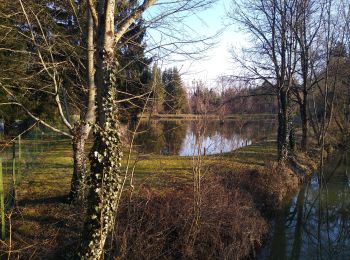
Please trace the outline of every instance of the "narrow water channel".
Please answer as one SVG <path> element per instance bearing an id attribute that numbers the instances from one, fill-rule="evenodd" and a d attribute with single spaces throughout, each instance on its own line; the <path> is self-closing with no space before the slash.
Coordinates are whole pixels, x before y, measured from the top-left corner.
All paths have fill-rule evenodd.
<path id="1" fill-rule="evenodd" d="M 309 181 L 305 183 L 284 210 L 277 215 L 271 229 L 271 236 L 267 244 L 257 259 L 350 259 L 350 174 L 349 170 L 350 164 L 350 152 L 345 153 L 340 153 L 329 161 L 325 167 L 324 171 L 322 185 L 316 172 Z"/>

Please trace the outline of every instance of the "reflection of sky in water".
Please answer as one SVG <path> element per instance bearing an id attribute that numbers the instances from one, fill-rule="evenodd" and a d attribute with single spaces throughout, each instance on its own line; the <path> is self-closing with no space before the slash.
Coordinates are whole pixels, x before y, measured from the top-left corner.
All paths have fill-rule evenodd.
<path id="1" fill-rule="evenodd" d="M 200 149 L 200 154 L 204 154 L 209 155 L 229 152 L 244 146 L 249 145 L 252 143 L 251 141 L 240 137 L 239 135 L 235 134 L 229 139 L 224 137 L 217 132 L 211 136 L 207 136 L 197 137 L 192 131 L 188 129 L 180 150 L 179 155 L 183 156 L 187 156 L 198 155 Z M 198 144 L 201 140 L 200 145 Z"/>
<path id="2" fill-rule="evenodd" d="M 347 155 L 343 154 L 331 162 L 325 170 L 325 184 L 320 188 L 317 174 L 313 175 L 308 183 L 305 184 L 292 200 L 286 210 L 278 214 L 274 223 L 274 227 L 271 232 L 271 240 L 258 258 L 261 259 L 350 259 L 350 198 L 349 179 L 347 173 L 348 164 Z"/>
<path id="3" fill-rule="evenodd" d="M 156 121 L 145 122 L 141 123 L 140 128 L 135 139 L 135 144 L 138 150 L 144 154 L 152 154 L 174 155 L 189 156 L 198 155 L 198 153 L 207 155 L 225 153 L 253 143 L 260 139 L 265 138 L 270 134 L 275 131 L 274 121 L 249 121 L 244 123 L 239 121 L 228 121 L 222 124 L 218 121 L 183 121 L 179 120 L 175 121 Z"/>

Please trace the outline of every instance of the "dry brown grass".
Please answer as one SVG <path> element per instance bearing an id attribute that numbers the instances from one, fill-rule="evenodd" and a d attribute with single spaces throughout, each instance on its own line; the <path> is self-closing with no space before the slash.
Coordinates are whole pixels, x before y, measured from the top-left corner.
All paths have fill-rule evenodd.
<path id="1" fill-rule="evenodd" d="M 9 224 L 11 220 L 7 219 L 7 240 L 0 245 L 0 257 L 6 259 L 10 254 L 10 259 L 72 259 L 78 249 L 83 215 L 83 210 L 79 207 L 64 203 L 65 197 L 49 197 L 44 199 L 36 198 L 20 201 L 18 207 L 14 209 L 11 218 L 12 228 Z"/>
<path id="2" fill-rule="evenodd" d="M 287 196 L 297 189 L 300 183 L 299 177 L 292 171 L 289 168 L 280 166 L 276 163 L 272 163 L 263 168 L 245 170 L 241 170 L 236 172 L 227 171 L 218 173 L 223 177 L 225 185 L 230 189 L 240 188 L 251 195 L 256 206 L 263 214 L 268 214 L 280 208 Z"/>
<path id="3" fill-rule="evenodd" d="M 255 206 L 250 194 L 238 188 L 233 188 L 224 185 L 224 178 L 212 175 L 203 182 L 202 186 L 200 218 L 198 222 L 192 222 L 195 218 L 193 206 L 193 192 L 190 185 L 178 186 L 161 193 L 157 190 L 145 187 L 129 201 L 126 197 L 120 209 L 118 217 L 118 225 L 115 231 L 115 239 L 110 248 L 114 248 L 114 253 L 120 251 L 119 259 L 172 259 L 176 258 L 187 259 L 239 259 L 249 256 L 255 248 L 259 246 L 267 230 L 267 223 Z"/>

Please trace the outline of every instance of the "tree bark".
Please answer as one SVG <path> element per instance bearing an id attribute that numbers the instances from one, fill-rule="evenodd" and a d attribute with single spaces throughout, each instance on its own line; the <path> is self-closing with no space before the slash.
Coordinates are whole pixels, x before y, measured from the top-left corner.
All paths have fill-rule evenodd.
<path id="1" fill-rule="evenodd" d="M 307 93 L 304 93 L 304 96 L 303 101 L 300 105 L 300 115 L 302 127 L 302 134 L 301 145 L 301 149 L 304 151 L 306 151 L 308 146 L 308 125 L 307 108 L 308 104 L 307 103 Z"/>
<path id="2" fill-rule="evenodd" d="M 83 123 L 77 124 L 73 132 L 72 145 L 74 166 L 73 167 L 73 173 L 71 183 L 71 189 L 68 198 L 69 202 L 75 202 L 77 201 L 84 202 L 86 195 L 86 191 L 88 186 L 87 177 L 88 176 L 87 171 L 87 157 L 85 151 L 85 146 L 87 138 L 86 132 L 84 130 L 85 127 Z"/>
<path id="3" fill-rule="evenodd" d="M 286 91 L 282 89 L 281 89 L 278 94 L 279 98 L 279 103 L 278 101 L 279 106 L 278 121 L 278 134 L 277 138 L 278 152 L 278 161 L 282 163 L 283 163 L 287 160 L 288 156 L 288 139 L 289 129 L 288 106 L 288 96 Z"/>
<path id="4" fill-rule="evenodd" d="M 120 176 L 120 169 L 122 156 L 120 139 L 116 91 L 114 88 L 117 70 L 117 66 L 114 51 L 114 32 L 115 0 L 104 1 L 104 7 L 99 10 L 99 21 L 96 62 L 97 117 L 97 123 L 94 135 L 94 144 L 90 154 L 91 169 L 91 173 L 90 177 L 91 181 L 88 200 L 87 218 L 84 225 L 82 243 L 80 253 L 80 257 L 84 259 L 102 259 L 105 242 L 114 225 L 116 211 L 120 195 L 122 183 Z"/>
<path id="5" fill-rule="evenodd" d="M 72 131 L 73 138 L 72 139 L 74 166 L 71 184 L 71 189 L 68 198 L 69 202 L 85 202 L 86 198 L 86 193 L 88 185 L 87 158 L 85 151 L 85 145 L 90 133 L 92 126 L 95 122 L 95 104 L 96 88 L 94 80 L 95 73 L 94 64 L 94 35 L 93 20 L 89 10 L 88 13 L 87 43 L 87 75 L 86 73 L 88 87 L 87 110 L 81 113 L 81 121 L 77 123 Z"/>
<path id="6" fill-rule="evenodd" d="M 97 107 L 96 116 L 96 122 L 94 134 L 94 143 L 90 155 L 90 165 L 91 169 L 90 178 L 90 186 L 88 198 L 87 217 L 84 224 L 80 254 L 81 259 L 103 259 L 104 247 L 108 235 L 114 227 L 116 213 L 120 197 L 122 191 L 121 166 L 121 160 L 123 155 L 121 150 L 120 131 L 118 116 L 117 93 L 115 88 L 116 84 L 116 74 L 118 73 L 117 62 L 115 55 L 115 48 L 116 44 L 128 29 L 133 22 L 140 17 L 144 10 L 153 4 L 156 0 L 146 0 L 139 7 L 132 11 L 131 15 L 120 23 L 116 32 L 115 27 L 115 0 L 100 0 L 98 3 L 98 13 L 91 2 L 89 5 L 90 13 L 99 15 L 95 16 L 94 27 L 96 31 L 96 51 L 95 55 L 96 67 L 96 75 L 94 79 L 96 87 L 96 103 Z"/>

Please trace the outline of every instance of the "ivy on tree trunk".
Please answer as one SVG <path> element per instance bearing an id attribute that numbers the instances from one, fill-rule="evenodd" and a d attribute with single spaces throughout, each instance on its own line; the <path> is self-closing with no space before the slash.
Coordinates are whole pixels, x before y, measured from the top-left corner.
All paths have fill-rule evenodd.
<path id="1" fill-rule="evenodd" d="M 86 222 L 84 228 L 81 255 L 82 259 L 100 259 L 103 253 L 103 248 L 107 237 L 114 225 L 114 220 L 122 185 L 120 174 L 120 170 L 122 155 L 119 128 L 119 124 L 117 116 L 116 90 L 112 87 L 108 92 L 108 96 L 104 99 L 105 123 L 101 126 L 96 126 L 94 133 L 94 144 L 90 155 L 91 165 L 91 185 L 88 199 L 89 203 Z"/>

